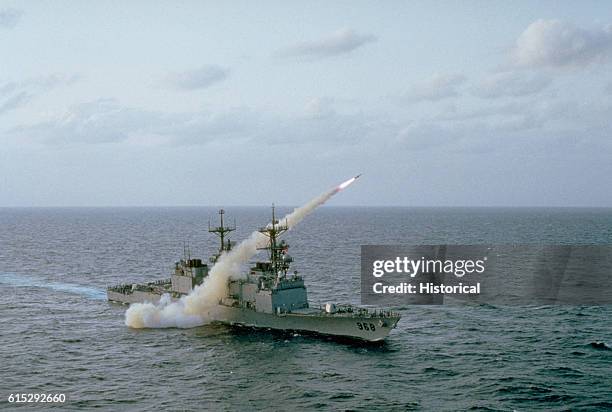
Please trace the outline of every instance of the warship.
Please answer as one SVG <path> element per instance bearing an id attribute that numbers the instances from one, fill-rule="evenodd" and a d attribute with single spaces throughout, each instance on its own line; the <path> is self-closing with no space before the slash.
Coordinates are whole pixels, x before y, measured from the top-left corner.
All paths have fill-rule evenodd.
<path id="1" fill-rule="evenodd" d="M 346 304 L 327 303 L 323 305 L 313 305 L 309 303 L 304 279 L 295 271 L 290 273 L 290 266 L 294 259 L 288 254 L 289 244 L 278 237 L 289 229 L 287 224 L 279 222 L 272 207 L 272 222 L 258 231 L 267 238 L 267 260 L 254 262 L 244 279 L 228 279 L 226 296 L 208 306 L 205 316 L 215 323 L 258 328 L 312 333 L 357 339 L 374 342 L 384 340 L 396 326 L 400 318 L 400 314 L 387 310 L 373 309 Z M 108 300 L 128 304 L 139 302 L 158 302 L 163 294 L 168 294 L 174 300 L 190 293 L 192 289 L 203 282 L 208 275 L 209 267 L 200 260 L 187 256 L 175 264 L 175 271 L 171 278 L 142 285 L 120 285 L 108 288 Z M 222 254 L 230 250 L 233 244 L 225 236 L 236 228 L 223 225 L 224 213 L 220 210 L 220 226 L 208 230 L 221 238 L 219 252 L 210 258 L 210 264 L 216 262 Z"/>

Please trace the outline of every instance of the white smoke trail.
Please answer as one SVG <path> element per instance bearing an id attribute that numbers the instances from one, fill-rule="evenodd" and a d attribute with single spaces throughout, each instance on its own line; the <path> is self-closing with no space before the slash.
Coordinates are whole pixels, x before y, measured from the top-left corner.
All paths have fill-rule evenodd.
<path id="1" fill-rule="evenodd" d="M 201 285 L 197 286 L 190 294 L 172 303 L 168 295 L 164 296 L 157 305 L 150 303 L 139 303 L 131 305 L 125 314 L 125 325 L 134 328 L 159 328 L 174 327 L 187 328 L 202 325 L 209 321 L 206 316 L 207 309 L 216 305 L 227 292 L 228 279 L 237 279 L 243 276 L 240 272 L 241 266 L 246 263 L 256 254 L 258 249 L 267 246 L 268 237 L 257 231 L 252 233 L 249 237 L 229 252 L 221 256 Z M 318 196 L 286 216 L 281 221 L 286 223 L 290 229 L 299 223 L 302 219 L 337 193 L 355 181 L 357 177 L 353 177 L 330 190 Z"/>

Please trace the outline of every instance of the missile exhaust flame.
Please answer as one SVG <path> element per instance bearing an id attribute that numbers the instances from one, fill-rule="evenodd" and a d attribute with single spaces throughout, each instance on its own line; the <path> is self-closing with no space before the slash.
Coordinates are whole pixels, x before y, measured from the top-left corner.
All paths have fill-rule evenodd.
<path id="1" fill-rule="evenodd" d="M 354 177 L 353 177 L 342 183 L 337 187 L 337 191 L 343 190 L 344 189 L 350 185 L 355 181 L 362 175 L 360 174 Z"/>
<path id="2" fill-rule="evenodd" d="M 172 327 L 187 328 L 202 325 L 208 322 L 206 314 L 209 309 L 217 304 L 227 293 L 227 284 L 229 279 L 238 279 L 245 276 L 241 272 L 241 265 L 245 264 L 257 253 L 258 249 L 265 247 L 269 238 L 257 230 L 229 252 L 222 254 L 202 284 L 195 287 L 190 294 L 172 302 L 168 295 L 164 295 L 157 305 L 150 303 L 137 303 L 130 306 L 125 315 L 125 325 L 134 328 L 161 328 Z M 316 197 L 304 205 L 296 209 L 282 219 L 290 229 L 296 225 L 305 217 L 340 191 L 352 184 L 361 175 L 357 175 L 326 192 Z"/>

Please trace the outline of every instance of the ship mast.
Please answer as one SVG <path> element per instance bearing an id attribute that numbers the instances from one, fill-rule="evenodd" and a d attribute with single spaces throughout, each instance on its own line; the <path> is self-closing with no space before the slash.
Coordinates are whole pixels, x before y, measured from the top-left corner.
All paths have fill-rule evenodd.
<path id="1" fill-rule="evenodd" d="M 277 279 L 287 272 L 288 266 L 286 259 L 283 259 L 283 255 L 288 247 L 288 245 L 283 241 L 277 244 L 277 238 L 289 229 L 286 220 L 284 225 L 279 223 L 275 216 L 275 207 L 273 203 L 272 208 L 272 223 L 258 230 L 263 234 L 269 238 L 269 246 L 264 249 L 270 249 L 270 262 L 273 273 Z"/>
<path id="2" fill-rule="evenodd" d="M 217 235 L 220 239 L 220 247 L 218 252 L 215 256 L 211 257 L 211 261 L 215 262 L 224 251 L 227 252 L 231 250 L 231 243 L 229 238 L 225 241 L 226 234 L 236 230 L 236 225 L 231 226 L 224 226 L 224 216 L 225 212 L 224 209 L 220 209 L 218 213 L 219 213 L 220 217 L 220 225 L 216 227 L 210 227 L 210 219 L 208 226 L 208 231 Z"/>

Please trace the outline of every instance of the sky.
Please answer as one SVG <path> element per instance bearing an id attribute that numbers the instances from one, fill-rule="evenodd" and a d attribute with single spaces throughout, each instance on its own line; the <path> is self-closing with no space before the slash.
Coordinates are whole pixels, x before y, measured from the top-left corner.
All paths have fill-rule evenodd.
<path id="1" fill-rule="evenodd" d="M 94 206 L 297 205 L 361 172 L 359 182 L 333 200 L 332 205 L 447 206 L 612 206 L 612 7 L 608 1 L 415 1 L 407 2 L 317 1 L 291 2 L 209 1 L 0 1 L 0 206 Z"/>

